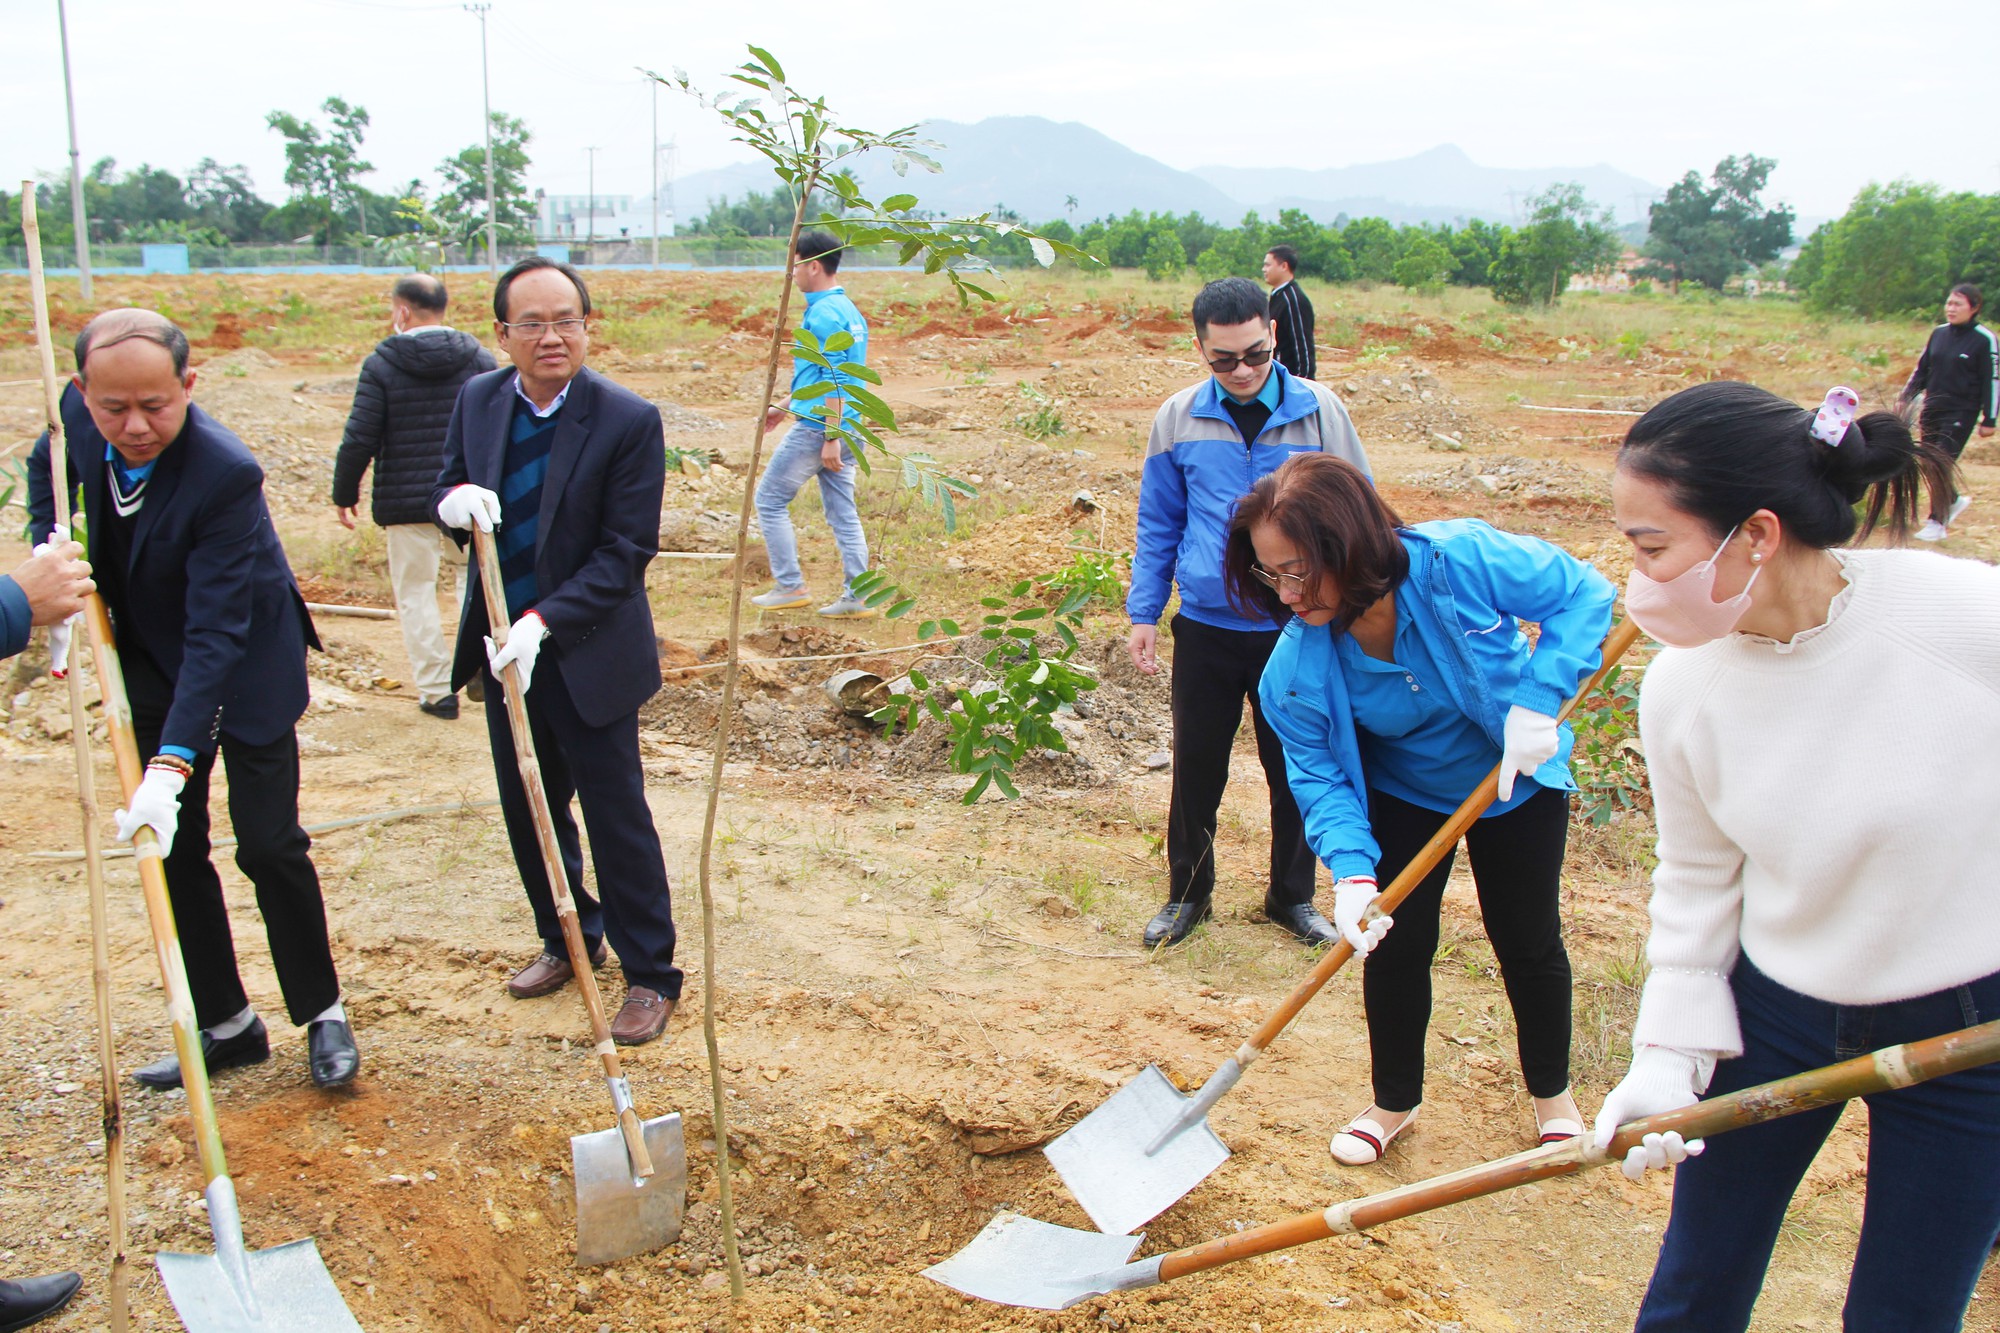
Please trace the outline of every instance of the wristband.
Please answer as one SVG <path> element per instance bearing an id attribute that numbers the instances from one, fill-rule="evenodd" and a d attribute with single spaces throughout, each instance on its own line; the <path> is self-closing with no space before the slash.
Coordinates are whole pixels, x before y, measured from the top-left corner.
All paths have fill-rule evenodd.
<path id="1" fill-rule="evenodd" d="M 193 773 L 193 765 L 175 755 L 157 754 L 147 764 L 148 769 L 156 768 L 176 773 L 184 778 L 191 778 Z"/>

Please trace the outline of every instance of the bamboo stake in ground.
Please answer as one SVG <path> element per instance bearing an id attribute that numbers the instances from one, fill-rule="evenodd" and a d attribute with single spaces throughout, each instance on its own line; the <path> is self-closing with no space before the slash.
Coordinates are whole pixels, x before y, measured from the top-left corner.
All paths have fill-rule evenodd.
<path id="1" fill-rule="evenodd" d="M 111 1260 L 108 1301 L 110 1330 L 122 1333 L 129 1327 L 126 1240 L 124 1134 L 111 1005 L 107 902 L 99 835 L 99 816 L 80 664 L 83 644 L 73 641 L 67 678 L 72 744 L 75 757 L 92 937 L 92 977 L 100 1071 Z M 21 197 L 22 222 L 30 272 L 33 313 L 49 437 L 51 475 L 57 530 L 67 534 L 72 526 L 65 436 L 63 429 L 33 182 L 23 182 Z M 74 626 L 78 638 L 84 627 Z"/>
<path id="2" fill-rule="evenodd" d="M 744 1276 L 735 1232 L 723 1084 L 715 1019 L 717 983 L 713 898 L 711 880 L 712 852 L 740 662 L 741 624 L 748 526 L 767 427 L 768 408 L 775 392 L 792 294 L 791 273 L 787 265 L 767 357 L 764 400 L 767 410 L 755 415 L 750 462 L 746 470 L 735 544 L 726 657 L 700 848 L 698 877 L 703 929 L 703 1032 L 709 1060 L 718 1185 L 718 1206 L 733 1299 L 744 1296 Z M 806 207 L 819 176 L 817 168 L 794 188 L 795 207 L 786 252 L 787 259 L 796 252 Z"/>

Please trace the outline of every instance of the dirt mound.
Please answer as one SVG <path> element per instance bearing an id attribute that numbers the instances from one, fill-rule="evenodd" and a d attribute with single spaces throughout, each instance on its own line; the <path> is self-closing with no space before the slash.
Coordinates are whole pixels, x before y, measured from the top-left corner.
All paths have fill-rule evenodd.
<path id="1" fill-rule="evenodd" d="M 1556 500 L 1608 506 L 1610 498 L 1609 481 L 1601 474 L 1558 461 L 1503 456 L 1470 458 L 1453 468 L 1416 473 L 1406 479 L 1409 484 L 1422 487 L 1440 495 L 1486 495 L 1521 500 Z"/>
<path id="2" fill-rule="evenodd" d="M 1080 552 L 1121 552 L 1130 543 L 1136 512 L 1126 496 L 1100 495 L 1091 489 L 1089 502 L 1069 501 L 982 523 L 965 541 L 954 546 L 946 563 L 954 567 L 997 574 L 1007 579 L 1040 578 L 1067 568 Z"/>

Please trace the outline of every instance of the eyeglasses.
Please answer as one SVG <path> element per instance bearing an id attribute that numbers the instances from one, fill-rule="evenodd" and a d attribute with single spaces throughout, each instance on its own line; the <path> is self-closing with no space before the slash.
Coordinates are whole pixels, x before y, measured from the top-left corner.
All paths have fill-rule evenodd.
<path id="1" fill-rule="evenodd" d="M 1253 562 L 1250 567 L 1251 573 L 1261 582 L 1273 589 L 1282 593 L 1288 590 L 1304 596 L 1307 584 L 1307 576 L 1287 573 L 1274 573 Z"/>
<path id="2" fill-rule="evenodd" d="M 539 340 L 551 327 L 565 340 L 582 337 L 588 322 L 582 318 L 566 318 L 553 321 L 526 321 L 509 323 L 503 322 L 502 327 L 519 336 L 531 340 Z"/>
<path id="3" fill-rule="evenodd" d="M 1224 355 L 1210 360 L 1206 362 L 1212 371 L 1218 374 L 1226 374 L 1234 371 L 1241 365 L 1260 367 L 1269 362 L 1275 354 L 1275 348 L 1261 347 L 1238 355 Z"/>

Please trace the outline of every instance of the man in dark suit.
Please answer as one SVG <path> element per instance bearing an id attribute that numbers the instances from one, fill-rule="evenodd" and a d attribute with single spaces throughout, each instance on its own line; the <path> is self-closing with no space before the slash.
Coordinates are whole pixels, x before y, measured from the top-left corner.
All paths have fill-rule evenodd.
<path id="1" fill-rule="evenodd" d="M 308 701 L 304 650 L 319 644 L 264 502 L 262 469 L 241 441 L 193 404 L 188 342 L 181 330 L 152 311 L 119 308 L 90 320 L 75 342 L 76 375 L 62 402 L 69 478 L 85 495 L 90 559 L 113 622 L 146 775 L 117 822 L 122 840 L 149 826 L 159 839 L 209 1072 L 268 1059 L 268 1035 L 241 983 L 219 876 L 210 860 L 208 785 L 218 749 L 227 773 L 236 865 L 254 885 L 289 1017 L 307 1029 L 310 1074 L 321 1088 L 347 1084 L 358 1070 L 358 1054 L 340 999 L 318 879 L 297 814 L 299 766 L 295 726 Z M 38 535 L 54 528 L 49 437 L 44 433 L 30 459 L 31 522 Z M 157 1090 L 180 1085 L 180 1065 L 171 1056 L 135 1071 L 138 1081 Z"/>
<path id="2" fill-rule="evenodd" d="M 447 529 L 495 531 L 510 625 L 504 649 L 492 646 L 483 588 L 471 592 L 458 638 L 452 685 L 517 664 L 571 893 L 593 962 L 601 965 L 607 933 L 626 975 L 628 995 L 611 1028 L 617 1042 L 633 1046 L 660 1037 L 681 993 L 670 894 L 660 842 L 645 795 L 638 743 L 638 708 L 663 682 L 643 575 L 655 554 L 664 483 L 664 436 L 657 407 L 584 367 L 590 302 L 582 277 L 568 266 L 531 256 L 501 275 L 495 290 L 495 334 L 513 366 L 468 380 L 457 401 L 432 502 Z M 484 682 L 489 735 L 509 838 L 543 943 L 543 953 L 507 983 L 517 999 L 549 994 L 570 981 L 572 972 L 515 755 L 502 691 L 492 678 Z M 580 842 L 569 806 L 578 797 L 590 831 L 600 903 L 584 891 Z"/>

